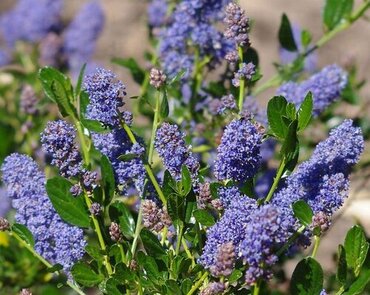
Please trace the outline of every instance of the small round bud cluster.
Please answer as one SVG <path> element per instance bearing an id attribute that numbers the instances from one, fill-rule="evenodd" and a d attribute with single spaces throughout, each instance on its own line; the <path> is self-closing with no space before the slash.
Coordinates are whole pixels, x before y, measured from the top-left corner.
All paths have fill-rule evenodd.
<path id="1" fill-rule="evenodd" d="M 96 187 L 97 183 L 97 179 L 98 175 L 96 171 L 85 171 L 82 176 L 82 182 L 84 187 L 87 191 L 91 191 Z"/>
<path id="2" fill-rule="evenodd" d="M 225 291 L 226 287 L 224 283 L 220 282 L 210 282 L 205 288 L 201 290 L 200 295 L 221 295 Z"/>
<path id="3" fill-rule="evenodd" d="M 320 211 L 313 216 L 311 227 L 313 231 L 314 230 L 314 234 L 316 234 L 315 231 L 315 229 L 318 229 L 319 231 L 318 235 L 320 235 L 329 229 L 331 223 L 330 218 L 325 212 Z"/>
<path id="4" fill-rule="evenodd" d="M 83 191 L 81 185 L 79 184 L 75 184 L 71 187 L 70 192 L 74 197 L 76 197 L 82 194 Z"/>
<path id="5" fill-rule="evenodd" d="M 109 228 L 109 232 L 111 240 L 115 242 L 121 242 L 123 240 L 123 236 L 120 228 L 118 224 L 114 222 L 112 222 Z"/>
<path id="6" fill-rule="evenodd" d="M 255 74 L 255 66 L 253 63 L 249 62 L 250 63 L 242 63 L 240 68 L 239 69 L 235 74 L 234 72 L 234 78 L 232 79 L 232 83 L 235 87 L 239 87 L 240 85 L 240 80 L 251 80 L 253 75 Z"/>
<path id="7" fill-rule="evenodd" d="M 31 85 L 26 84 L 22 89 L 20 97 L 20 108 L 22 112 L 26 114 L 33 115 L 37 114 L 38 110 L 37 109 L 37 105 L 38 99 L 34 90 Z"/>
<path id="8" fill-rule="evenodd" d="M 227 242 L 229 243 L 225 243 L 220 246 L 215 257 L 215 264 L 211 266 L 210 270 L 213 276 L 219 277 L 223 276 L 227 276 L 231 274 L 234 268 L 235 262 L 235 248 L 232 242 Z"/>
<path id="9" fill-rule="evenodd" d="M 136 260 L 132 259 L 129 264 L 129 269 L 133 271 L 136 271 L 138 268 L 138 264 Z"/>
<path id="10" fill-rule="evenodd" d="M 211 202 L 212 207 L 216 210 L 218 211 L 222 211 L 224 208 L 222 203 L 220 199 L 213 199 Z"/>
<path id="11" fill-rule="evenodd" d="M 22 289 L 19 294 L 20 295 L 32 295 L 31 291 L 28 289 Z"/>
<path id="12" fill-rule="evenodd" d="M 2 217 L 0 217 L 0 231 L 8 231 L 10 229 L 10 225 L 7 219 L 6 219 Z"/>
<path id="13" fill-rule="evenodd" d="M 212 200 L 210 187 L 210 183 L 208 182 L 206 182 L 199 185 L 199 192 L 197 196 L 197 204 L 198 208 L 203 209 L 205 209 L 207 206 Z"/>
<path id="14" fill-rule="evenodd" d="M 227 28 L 224 34 L 225 37 L 232 40 L 236 42 L 237 45 L 242 47 L 251 45 L 250 44 L 248 33 L 249 25 L 247 15 L 246 17 L 245 12 L 237 3 L 232 2 L 227 5 L 226 10 L 226 15 L 224 21 L 228 27 Z"/>
<path id="15" fill-rule="evenodd" d="M 95 202 L 91 205 L 91 206 L 89 210 L 90 212 L 93 216 L 97 216 L 101 214 L 102 210 L 102 208 L 100 204 Z"/>
<path id="16" fill-rule="evenodd" d="M 227 95 L 226 95 L 221 98 L 221 101 L 224 109 L 228 109 L 230 110 L 237 109 L 237 107 L 235 99 L 233 95 L 231 94 Z"/>
<path id="17" fill-rule="evenodd" d="M 151 85 L 157 89 L 161 88 L 164 85 L 166 81 L 166 76 L 161 70 L 154 68 L 152 68 L 150 72 L 150 85 Z"/>
<path id="18" fill-rule="evenodd" d="M 155 202 L 151 200 L 144 200 L 142 204 L 143 219 L 143 223 L 145 227 L 153 231 L 158 233 L 159 232 L 166 226 L 170 226 L 172 224 L 171 223 L 170 219 L 166 210 L 159 208 Z"/>
<path id="19" fill-rule="evenodd" d="M 239 56 L 237 51 L 233 50 L 235 51 L 232 51 L 228 52 L 225 56 L 226 61 L 230 63 L 231 65 L 235 65 L 239 60 Z"/>

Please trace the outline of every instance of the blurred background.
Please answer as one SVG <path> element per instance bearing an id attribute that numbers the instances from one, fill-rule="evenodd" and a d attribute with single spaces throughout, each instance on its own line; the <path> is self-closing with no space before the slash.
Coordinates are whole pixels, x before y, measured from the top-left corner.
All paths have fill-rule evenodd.
<path id="1" fill-rule="evenodd" d="M 133 57 L 138 60 L 141 65 L 145 66 L 143 55 L 150 47 L 147 40 L 146 11 L 147 1 L 141 0 L 101 0 L 106 16 L 106 24 L 98 42 L 95 59 L 98 63 L 116 71 L 126 86 L 129 96 L 138 95 L 138 87 L 131 79 L 129 72 L 120 67 L 113 65 L 110 61 L 112 57 Z M 277 39 L 277 34 L 282 13 L 286 13 L 292 23 L 308 29 L 312 32 L 313 42 L 317 41 L 322 35 L 323 31 L 321 17 L 323 0 L 260 0 L 256 1 L 240 0 L 241 4 L 245 9 L 252 22 L 251 40 L 252 44 L 259 52 L 261 71 L 263 75 L 262 82 L 266 80 L 276 72 L 273 63 L 279 61 L 279 51 Z M 323 48 L 318 50 L 318 68 L 334 63 L 344 66 L 349 63 L 354 63 L 358 65 L 359 78 L 368 80 L 370 77 L 370 24 L 368 20 L 361 19 L 348 30 L 340 34 Z M 370 171 L 363 170 L 361 175 L 353 175 L 351 196 L 343 210 L 339 214 L 343 215 L 335 224 L 324 240 L 318 254 L 318 260 L 322 261 L 329 268 L 334 266 L 331 255 L 335 250 L 337 244 L 343 241 L 347 229 L 356 221 L 360 221 L 370 235 L 370 176 Z M 86 1 L 77 1 L 67 0 L 63 18 L 67 21 L 72 19 L 76 12 Z M 17 1 L 11 0 L 0 0 L 0 13 L 10 8 Z M 361 95 L 363 100 L 370 101 L 370 83 L 362 89 Z M 275 93 L 273 89 L 263 93 L 258 99 L 264 103 Z M 345 112 L 350 116 L 364 110 L 360 110 L 355 106 L 345 106 Z M 363 156 L 370 158 L 370 154 L 367 150 Z M 292 268 L 296 263 L 291 261 Z"/>

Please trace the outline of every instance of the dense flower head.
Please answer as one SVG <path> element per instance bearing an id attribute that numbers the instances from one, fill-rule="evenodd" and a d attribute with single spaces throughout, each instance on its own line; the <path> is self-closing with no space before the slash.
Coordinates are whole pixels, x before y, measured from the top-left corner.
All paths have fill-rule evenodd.
<path id="1" fill-rule="evenodd" d="M 142 192 L 143 190 L 146 172 L 142 161 L 139 157 L 126 161 L 119 160 L 119 156 L 127 154 L 137 154 L 138 156 L 144 152 L 144 147 L 138 144 L 132 145 L 124 129 L 115 129 L 107 133 L 93 133 L 92 137 L 94 145 L 101 153 L 107 156 L 111 163 L 113 168 L 117 185 L 121 185 L 124 193 L 133 184 L 138 192 Z"/>
<path id="2" fill-rule="evenodd" d="M 207 56 L 213 57 L 209 64 L 211 66 L 221 62 L 227 52 L 231 51 L 232 45 L 214 25 L 218 21 L 222 20 L 223 10 L 224 6 L 231 0 L 213 0 L 209 1 L 199 0 L 186 0 L 178 3 L 169 19 L 169 24 L 161 30 L 160 37 L 161 40 L 159 50 L 159 55 L 162 61 L 165 72 L 172 78 L 174 76 L 183 69 L 186 71 L 183 80 L 188 79 L 193 69 L 194 58 L 191 52 L 195 49 L 189 47 L 196 47 L 200 57 L 203 58 Z"/>
<path id="3" fill-rule="evenodd" d="M 27 84 L 22 88 L 22 89 L 20 97 L 20 109 L 23 113 L 31 115 L 35 115 L 37 112 L 37 107 L 38 99 L 34 90 L 31 85 Z"/>
<path id="4" fill-rule="evenodd" d="M 245 13 L 245 12 L 239 5 L 234 2 L 232 2 L 227 5 L 225 10 L 226 14 L 224 21 L 227 26 L 227 29 L 224 34 L 226 38 L 233 40 L 237 45 L 242 47 L 250 45 L 249 36 L 248 37 L 249 22 L 248 18 Z"/>
<path id="5" fill-rule="evenodd" d="M 158 89 L 164 85 L 166 81 L 166 76 L 161 70 L 154 68 L 152 68 L 149 75 L 150 81 L 149 81 L 152 86 Z"/>
<path id="6" fill-rule="evenodd" d="M 222 276 L 229 276 L 232 272 L 234 270 L 236 253 L 235 255 L 235 248 L 232 242 L 228 242 L 224 244 L 223 244 L 218 247 L 217 252 L 215 256 L 215 264 L 211 266 L 210 270 L 213 276 L 219 277 Z"/>
<path id="7" fill-rule="evenodd" d="M 0 29 L 2 37 L 4 38 L 9 47 L 13 47 L 16 41 L 22 40 L 32 42 L 39 42 L 50 32 L 60 30 L 61 22 L 61 14 L 64 0 L 19 0 L 13 9 L 1 16 L 0 23 Z"/>
<path id="8" fill-rule="evenodd" d="M 250 218 L 252 220 L 246 225 L 245 234 L 245 238 L 241 243 L 240 249 L 243 260 L 248 266 L 246 273 L 246 283 L 249 285 L 253 285 L 259 279 L 269 280 L 271 276 L 271 267 L 279 260 L 275 253 L 289 238 L 294 228 L 295 218 L 291 215 L 286 215 L 275 205 L 268 204 L 262 206 L 253 212 Z"/>
<path id="9" fill-rule="evenodd" d="M 122 82 L 117 80 L 116 75 L 112 72 L 98 67 L 94 73 L 85 77 L 84 86 L 85 91 L 89 94 L 90 102 L 87 108 L 86 116 L 90 119 L 99 121 L 106 125 L 114 127 L 119 127 L 122 110 L 121 109 L 124 105 L 123 98 L 126 94 L 126 89 Z"/>
<path id="10" fill-rule="evenodd" d="M 318 116 L 321 113 L 340 97 L 341 94 L 347 83 L 348 78 L 346 73 L 343 69 L 336 65 L 328 65 L 319 72 L 313 75 L 308 79 L 299 83 L 293 82 L 291 81 L 284 84 L 277 90 L 277 94 L 284 96 L 288 101 L 294 103 L 298 108 L 308 93 L 308 92 L 312 92 L 313 96 L 313 112 L 314 116 Z"/>
<path id="11" fill-rule="evenodd" d="M 171 221 L 169 216 L 165 208 L 160 208 L 157 204 L 157 203 L 152 200 L 147 199 L 142 201 L 143 223 L 145 227 L 158 233 L 166 226 L 168 226 L 167 227 L 171 225 Z"/>
<path id="12" fill-rule="evenodd" d="M 240 244 L 245 238 L 245 231 L 246 227 L 251 221 L 250 217 L 253 211 L 257 209 L 257 203 L 255 200 L 240 194 L 234 196 L 221 218 L 215 225 L 208 229 L 206 243 L 199 261 L 206 269 L 210 269 L 216 266 L 218 259 L 217 261 L 218 248 L 226 243 L 232 243 L 235 251 L 235 257 L 238 257 L 238 253 L 240 252 Z"/>
<path id="13" fill-rule="evenodd" d="M 253 63 L 249 62 L 250 63 L 242 63 L 240 67 L 236 73 L 234 74 L 234 78 L 232 79 L 232 83 L 235 87 L 239 87 L 240 85 L 240 80 L 244 79 L 245 80 L 251 80 L 253 75 L 255 74 L 255 66 Z"/>
<path id="14" fill-rule="evenodd" d="M 310 205 L 315 214 L 321 212 L 329 217 L 338 209 L 342 206 L 344 199 L 348 196 L 349 182 L 348 176 L 351 168 L 358 160 L 364 148 L 364 142 L 360 128 L 354 127 L 352 120 L 346 120 L 340 125 L 331 131 L 327 139 L 318 144 L 313 154 L 309 160 L 300 164 L 294 172 L 287 178 L 285 186 L 273 196 L 272 203 L 278 206 L 288 208 L 294 202 L 298 200 L 304 200 Z"/>
<path id="15" fill-rule="evenodd" d="M 39 61 L 40 65 L 45 66 L 49 66 L 58 67 L 61 62 L 60 53 L 61 55 L 63 45 L 63 41 L 61 36 L 53 32 L 49 33 L 48 33 L 46 37 L 40 42 L 39 47 Z"/>
<path id="16" fill-rule="evenodd" d="M 91 1 L 84 5 L 66 29 L 64 36 L 64 44 L 63 49 L 68 62 L 68 65 L 72 72 L 78 73 L 83 64 L 91 59 L 95 49 L 97 40 L 103 28 L 104 22 L 104 14 L 101 5 L 99 1 Z"/>
<path id="17" fill-rule="evenodd" d="M 154 28 L 158 28 L 166 24 L 167 18 L 168 5 L 167 0 L 152 0 L 148 6 L 147 11 L 148 22 L 150 26 Z"/>
<path id="18" fill-rule="evenodd" d="M 8 198 L 6 191 L 6 189 L 2 187 L 0 187 L 0 217 L 5 217 L 9 211 L 11 207 L 11 202 L 10 198 Z"/>
<path id="19" fill-rule="evenodd" d="M 211 203 L 212 198 L 211 194 L 210 183 L 208 182 L 203 183 L 199 184 L 199 189 L 197 195 L 197 204 L 198 208 L 203 209 L 204 209 L 208 206 L 207 205 Z"/>
<path id="20" fill-rule="evenodd" d="M 260 150 L 262 135 L 258 131 L 255 125 L 251 121 L 243 119 L 234 120 L 227 125 L 221 140 L 221 143 L 217 149 L 217 156 L 215 161 L 214 170 L 215 175 L 218 180 L 226 180 L 228 179 L 239 182 L 243 182 L 254 175 L 257 171 L 259 167 L 261 158 L 260 154 Z"/>
<path id="21" fill-rule="evenodd" d="M 284 64 L 288 64 L 294 62 L 294 60 L 300 55 L 298 54 L 304 53 L 305 50 L 313 48 L 310 45 L 309 47 L 305 49 L 302 43 L 302 39 L 301 37 L 302 31 L 301 29 L 298 25 L 294 24 L 291 26 L 292 30 L 294 41 L 298 49 L 297 51 L 289 51 L 285 49 L 282 47 L 280 47 L 279 52 L 280 59 L 283 65 Z M 313 72 L 316 70 L 317 64 L 317 55 L 315 51 L 307 56 L 306 57 L 304 63 L 304 70 L 308 71 L 309 72 Z"/>
<path id="22" fill-rule="evenodd" d="M 221 282 L 211 282 L 203 288 L 200 292 L 199 295 L 219 295 L 223 294 L 226 288 L 225 283 Z"/>
<path id="23" fill-rule="evenodd" d="M 165 167 L 177 181 L 181 179 L 181 174 L 182 166 L 186 165 L 192 175 L 193 182 L 197 182 L 197 178 L 199 167 L 199 163 L 193 155 L 191 151 L 191 147 L 187 146 L 185 142 L 185 134 L 179 130 L 179 127 L 165 122 L 161 126 L 157 131 L 156 136 L 155 143 L 155 147 L 158 153 L 162 160 Z"/>
<path id="24" fill-rule="evenodd" d="M 16 211 L 15 221 L 24 225 L 30 230 L 34 237 L 35 241 L 35 250 L 46 259 L 53 264 L 60 263 L 68 273 L 73 264 L 83 256 L 86 243 L 83 236 L 83 231 L 62 221 L 52 205 L 46 193 L 45 185 L 46 181 L 44 174 L 39 169 L 38 165 L 28 156 L 19 154 L 12 154 L 6 158 L 2 167 L 3 180 L 7 188 L 8 195 L 12 200 L 12 205 Z"/>
<path id="25" fill-rule="evenodd" d="M 80 174 L 82 170 L 82 162 L 78 147 L 75 142 L 76 131 L 72 125 L 62 120 L 48 122 L 41 136 L 41 140 L 43 151 L 50 156 L 51 156 L 52 160 L 51 164 L 59 168 L 60 174 L 65 177 L 74 177 Z"/>

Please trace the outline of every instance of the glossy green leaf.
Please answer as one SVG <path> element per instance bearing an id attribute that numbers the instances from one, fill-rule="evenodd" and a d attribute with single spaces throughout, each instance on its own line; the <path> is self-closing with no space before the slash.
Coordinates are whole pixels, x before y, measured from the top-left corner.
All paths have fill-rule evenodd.
<path id="1" fill-rule="evenodd" d="M 187 293 L 191 290 L 193 282 L 192 284 L 192 281 L 188 278 L 186 279 L 182 282 L 181 287 L 182 294 L 189 294 Z"/>
<path id="2" fill-rule="evenodd" d="M 61 177 L 55 177 L 48 180 L 46 186 L 46 190 L 49 197 L 55 209 L 62 219 L 67 222 L 73 225 L 80 227 L 89 227 L 90 223 L 89 220 L 89 216 L 83 197 L 73 197 L 70 192 L 70 188 L 72 187 L 71 183 L 67 180 Z"/>
<path id="3" fill-rule="evenodd" d="M 341 295 L 354 295 L 365 294 L 364 291 L 365 287 L 370 283 L 370 269 L 366 269 L 362 271 L 361 272 L 359 276 L 350 286 L 346 292 Z"/>
<path id="4" fill-rule="evenodd" d="M 71 272 L 73 277 L 75 281 L 83 285 L 83 286 L 92 287 L 98 284 L 103 281 L 104 277 L 102 274 L 98 274 L 93 271 L 89 266 L 83 263 L 78 262 L 72 267 Z"/>
<path id="5" fill-rule="evenodd" d="M 313 100 L 312 93 L 308 92 L 297 113 L 298 121 L 298 130 L 300 131 L 305 129 L 308 125 L 310 121 L 312 116 L 313 104 Z"/>
<path id="6" fill-rule="evenodd" d="M 163 248 L 159 241 L 157 236 L 148 230 L 146 229 L 142 229 L 140 236 L 144 247 L 149 256 L 151 256 L 157 258 L 161 258 L 161 257 L 166 255 L 166 251 Z"/>
<path id="7" fill-rule="evenodd" d="M 232 284 L 237 281 L 243 276 L 243 272 L 239 271 L 241 270 L 235 269 L 234 270 L 229 277 L 228 280 L 229 283 Z"/>
<path id="8" fill-rule="evenodd" d="M 118 157 L 119 160 L 122 161 L 127 162 L 132 160 L 138 158 L 138 155 L 133 153 L 126 153 L 128 154 L 123 154 Z"/>
<path id="9" fill-rule="evenodd" d="M 181 290 L 180 288 L 175 280 L 169 279 L 171 280 L 167 280 L 165 283 L 167 290 L 167 294 L 176 295 L 177 295 L 181 294 Z"/>
<path id="10" fill-rule="evenodd" d="M 312 210 L 308 204 L 304 201 L 303 200 L 299 200 L 299 201 L 294 202 L 292 206 L 294 214 L 295 217 L 300 221 L 302 225 L 308 226 L 311 224 L 313 216 L 314 215 Z"/>
<path id="11" fill-rule="evenodd" d="M 294 104 L 292 103 L 288 103 L 286 107 L 286 114 L 289 119 L 292 120 L 296 119 L 296 109 Z"/>
<path id="12" fill-rule="evenodd" d="M 143 82 L 145 78 L 145 72 L 138 64 L 135 59 L 131 58 L 123 59 L 125 58 L 114 58 L 113 57 L 112 62 L 123 67 L 127 68 L 130 72 L 132 76 L 135 81 L 136 82 L 141 85 Z"/>
<path id="13" fill-rule="evenodd" d="M 214 218 L 207 210 L 203 209 L 198 209 L 193 212 L 193 214 L 195 219 L 201 224 L 208 227 L 213 225 L 215 224 L 215 220 Z"/>
<path id="14" fill-rule="evenodd" d="M 135 222 L 129 210 L 124 203 L 117 201 L 116 200 L 109 208 L 109 212 L 111 219 L 116 220 L 117 220 L 118 217 L 120 227 L 124 235 L 128 237 L 133 237 L 135 232 Z"/>
<path id="15" fill-rule="evenodd" d="M 101 122 L 94 120 L 93 120 L 82 118 L 81 121 L 82 125 L 90 131 L 98 133 L 104 133 L 109 132 L 109 129 L 102 125 Z"/>
<path id="16" fill-rule="evenodd" d="M 160 107 L 160 117 L 163 119 L 167 118 L 169 114 L 169 109 L 168 98 L 166 89 L 165 88 L 162 92 L 162 99 Z"/>
<path id="17" fill-rule="evenodd" d="M 311 42 L 312 40 L 312 36 L 310 32 L 306 30 L 303 30 L 301 33 L 301 39 L 302 45 L 303 47 L 307 47 Z"/>
<path id="18" fill-rule="evenodd" d="M 116 279 L 114 278 L 110 278 L 106 281 L 105 286 L 105 288 L 106 294 L 113 295 L 121 295 L 123 294 L 122 291 L 119 290 L 117 286 L 121 283 Z"/>
<path id="19" fill-rule="evenodd" d="M 85 250 L 90 257 L 97 261 L 102 262 L 104 258 L 103 254 L 101 252 L 100 248 L 99 248 L 96 246 L 91 245 L 87 245 L 85 248 Z"/>
<path id="20" fill-rule="evenodd" d="M 339 245 L 338 248 L 338 254 L 337 267 L 336 278 L 338 282 L 342 285 L 344 285 L 346 284 L 347 274 L 347 266 L 345 248 L 341 245 Z"/>
<path id="21" fill-rule="evenodd" d="M 72 103 L 73 100 L 72 87 L 70 80 L 59 71 L 51 67 L 46 67 L 41 69 L 39 73 L 39 78 L 43 86 L 46 95 L 53 101 L 57 103 L 59 110 L 63 117 L 71 116 L 72 117 L 77 118 L 77 112 L 75 108 Z"/>
<path id="22" fill-rule="evenodd" d="M 81 69 L 78 77 L 77 83 L 75 89 L 75 97 L 78 97 L 80 95 L 83 81 L 84 76 L 86 67 L 87 64 L 85 62 Z"/>
<path id="23" fill-rule="evenodd" d="M 295 295 L 319 295 L 323 288 L 323 271 L 319 263 L 314 259 L 309 257 L 300 261 L 296 267 L 293 273 L 290 285 L 290 294 Z"/>
<path id="24" fill-rule="evenodd" d="M 268 102 L 267 113 L 268 120 L 269 124 L 269 126 L 274 135 L 280 138 L 284 139 L 288 131 L 288 127 L 287 126 L 283 120 L 283 116 L 287 115 L 286 114 L 286 109 L 287 103 L 286 99 L 282 96 L 275 96 Z"/>
<path id="25" fill-rule="evenodd" d="M 192 181 L 191 174 L 187 166 L 185 165 L 184 164 L 181 168 L 182 177 L 181 180 L 183 191 L 183 195 L 185 196 L 189 194 L 191 190 L 192 186 Z"/>
<path id="26" fill-rule="evenodd" d="M 34 238 L 32 234 L 28 229 L 27 227 L 21 224 L 15 223 L 11 228 L 13 232 L 17 234 L 22 240 L 31 246 L 34 247 L 35 243 Z"/>
<path id="27" fill-rule="evenodd" d="M 368 251 L 369 247 L 369 243 L 367 242 L 366 237 L 363 230 L 359 225 L 355 225 L 348 231 L 345 240 L 344 245 L 346 256 L 347 265 L 352 268 L 354 272 L 356 277 L 359 275 L 362 266 L 366 258 Z"/>
<path id="28" fill-rule="evenodd" d="M 104 202 L 105 204 L 109 204 L 112 199 L 114 195 L 115 189 L 115 180 L 113 168 L 110 161 L 109 160 L 105 155 L 102 155 L 100 164 L 101 168 L 102 179 L 102 183 L 105 193 L 105 197 Z"/>
<path id="29" fill-rule="evenodd" d="M 294 39 L 294 37 L 291 25 L 289 20 L 286 14 L 283 14 L 281 20 L 278 36 L 280 44 L 283 48 L 289 51 L 297 51 L 298 49 Z"/>
<path id="30" fill-rule="evenodd" d="M 354 1 L 352 0 L 326 0 L 325 3 L 323 15 L 323 19 L 324 23 L 328 30 L 331 30 L 335 28 L 340 22 L 351 14 L 353 7 Z"/>

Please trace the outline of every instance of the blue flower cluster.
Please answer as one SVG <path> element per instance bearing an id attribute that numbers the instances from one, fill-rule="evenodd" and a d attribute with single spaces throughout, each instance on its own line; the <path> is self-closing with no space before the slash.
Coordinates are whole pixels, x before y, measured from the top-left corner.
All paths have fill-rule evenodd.
<path id="1" fill-rule="evenodd" d="M 361 129 L 353 126 L 352 120 L 345 120 L 341 125 L 331 131 L 328 138 L 324 141 L 318 144 L 311 158 L 298 166 L 296 171 L 289 176 L 286 181 L 286 186 L 273 196 L 272 203 L 281 206 L 288 207 L 294 202 L 301 199 L 306 201 L 311 207 L 315 213 L 323 212 L 330 217 L 342 204 L 344 200 L 348 195 L 348 190 L 349 182 L 348 175 L 352 166 L 357 163 L 364 148 L 364 142 Z"/>
<path id="2" fill-rule="evenodd" d="M 250 45 L 249 36 L 248 37 L 249 22 L 248 18 L 245 13 L 243 9 L 237 4 L 232 2 L 227 5 L 225 10 L 226 14 L 224 21 L 227 26 L 227 30 L 224 34 L 226 38 L 230 39 L 235 42 L 236 46 L 244 47 Z"/>
<path id="3" fill-rule="evenodd" d="M 117 184 L 123 186 L 123 193 L 132 185 L 134 185 L 137 191 L 141 193 L 143 190 L 146 174 L 144 166 L 140 156 L 144 152 L 144 148 L 140 144 L 132 145 L 124 129 L 117 128 L 108 133 L 93 133 L 92 137 L 94 145 L 100 152 L 108 157 L 111 162 L 114 172 Z M 138 157 L 127 161 L 119 160 L 119 156 L 126 154 L 134 154 Z"/>
<path id="4" fill-rule="evenodd" d="M 8 195 L 12 200 L 12 205 L 16 210 L 16 214 L 15 218 L 17 222 L 24 225 L 30 230 L 34 237 L 35 241 L 35 250 L 46 259 L 53 264 L 60 263 L 67 273 L 75 262 L 82 258 L 86 244 L 83 235 L 83 231 L 62 221 L 54 209 L 46 193 L 45 186 L 45 176 L 39 169 L 38 165 L 28 156 L 19 154 L 12 154 L 6 158 L 2 167 L 3 180 L 7 188 Z"/>
<path id="5" fill-rule="evenodd" d="M 172 14 L 169 18 L 169 25 L 162 30 L 160 34 L 160 40 L 159 55 L 162 61 L 165 72 L 171 78 L 175 76 L 182 69 L 186 70 L 184 79 L 189 78 L 193 70 L 194 57 L 193 53 L 194 49 L 190 50 L 190 47 L 194 47 L 198 52 L 199 58 L 211 57 L 210 65 L 214 65 L 221 62 L 227 52 L 230 51 L 231 44 L 216 27 L 214 24 L 222 19 L 223 13 L 223 9 L 230 0 L 212 0 L 208 1 L 198 0 L 185 0 L 178 3 Z"/>
<path id="6" fill-rule="evenodd" d="M 214 174 L 218 180 L 232 180 L 238 182 L 244 182 L 249 178 L 254 176 L 258 169 L 261 161 L 260 150 L 262 135 L 251 121 L 244 119 L 240 119 L 238 120 L 234 120 L 227 125 L 221 140 L 221 143 L 217 149 L 217 155 L 214 166 Z"/>
<path id="7" fill-rule="evenodd" d="M 56 31 L 60 29 L 61 25 L 61 14 L 64 0 L 19 0 L 13 9 L 1 16 L 0 21 L 0 31 L 7 44 L 11 48 L 14 46 L 16 41 L 20 40 L 32 42 L 38 42 L 43 38 L 51 31 Z"/>
<path id="8" fill-rule="evenodd" d="M 276 253 L 299 227 L 299 223 L 294 216 L 291 207 L 292 203 L 299 200 L 304 200 L 310 205 L 316 215 L 314 221 L 324 228 L 328 226 L 328 219 L 342 204 L 344 199 L 348 194 L 348 175 L 352 166 L 357 163 L 364 148 L 364 142 L 360 128 L 354 127 L 352 120 L 345 120 L 341 125 L 331 131 L 328 139 L 318 144 L 311 158 L 298 166 L 297 170 L 288 177 L 285 184 L 274 196 L 271 203 L 258 206 L 256 200 L 249 198 L 241 193 L 237 187 L 220 188 L 217 193 L 225 211 L 220 220 L 207 231 L 207 241 L 199 262 L 206 268 L 210 270 L 215 277 L 220 270 L 230 265 L 230 260 L 221 260 L 217 258 L 221 246 L 231 242 L 235 249 L 235 259 L 241 259 L 248 266 L 245 279 L 248 285 L 252 285 L 260 279 L 269 279 L 272 275 L 271 268 L 278 260 Z M 310 233 L 306 232 L 296 243 L 307 247 Z M 220 265 L 220 261 L 224 261 L 224 265 Z"/>
<path id="9" fill-rule="evenodd" d="M 153 0 L 148 6 L 147 11 L 148 23 L 151 27 L 156 28 L 158 28 L 166 24 L 167 19 L 168 5 L 167 0 Z"/>
<path id="10" fill-rule="evenodd" d="M 10 200 L 7 195 L 6 192 L 5 188 L 1 187 L 0 190 L 0 217 L 5 217 L 8 212 L 9 211 L 11 207 Z"/>
<path id="11" fill-rule="evenodd" d="M 340 97 L 342 91 L 345 87 L 347 83 L 347 73 L 337 65 L 331 65 L 324 68 L 319 72 L 313 75 L 308 79 L 300 83 L 293 82 L 291 81 L 284 84 L 277 90 L 277 94 L 285 97 L 289 101 L 293 103 L 298 107 L 303 101 L 308 92 L 311 91 L 313 95 L 313 113 L 315 117 L 321 114 L 326 108 Z"/>
<path id="12" fill-rule="evenodd" d="M 84 83 L 84 89 L 89 95 L 90 101 L 87 107 L 86 118 L 99 121 L 105 125 L 117 128 L 120 126 L 120 121 L 122 117 L 122 111 L 121 109 L 124 105 L 123 97 L 126 95 L 124 84 L 120 81 L 118 81 L 116 75 L 111 71 L 101 68 L 97 68 L 93 74 L 85 76 Z"/>
<path id="13" fill-rule="evenodd" d="M 93 1 L 85 4 L 66 29 L 64 33 L 64 43 L 63 50 L 67 60 L 69 69 L 74 73 L 78 73 L 84 63 L 90 61 L 96 46 L 96 41 L 99 36 L 104 24 L 104 14 L 101 6 L 98 1 Z"/>
<path id="14" fill-rule="evenodd" d="M 78 176 L 82 170 L 82 159 L 75 141 L 76 131 L 72 125 L 62 120 L 59 120 L 48 122 L 46 127 L 41 136 L 42 147 L 45 153 L 50 156 L 52 160 L 51 164 L 57 166 L 61 175 L 68 178 Z"/>
<path id="15" fill-rule="evenodd" d="M 252 220 L 251 215 L 257 208 L 257 201 L 239 193 L 234 195 L 233 195 L 231 189 L 225 193 L 229 193 L 229 198 L 230 203 L 225 206 L 224 204 L 225 212 L 219 221 L 207 231 L 207 240 L 200 258 L 199 261 L 206 269 L 213 269 L 218 264 L 217 255 L 221 246 L 227 243 L 233 243 L 235 253 L 235 257 L 238 257 L 241 250 L 240 243 L 246 238 L 246 227 Z"/>
<path id="16" fill-rule="evenodd" d="M 192 156 L 191 147 L 186 146 L 185 139 L 184 141 L 185 134 L 180 131 L 177 125 L 173 125 L 165 122 L 161 126 L 157 131 L 156 136 L 155 143 L 155 147 L 164 164 L 165 167 L 177 181 L 181 179 L 181 170 L 183 165 L 187 166 L 192 175 L 193 181 L 197 184 L 197 179 L 199 168 L 199 163 L 193 155 Z"/>
<path id="17" fill-rule="evenodd" d="M 251 80 L 253 75 L 255 74 L 255 65 L 252 63 L 242 63 L 240 66 L 240 67 L 237 72 L 235 72 L 233 80 L 232 78 L 232 83 L 235 87 L 239 87 L 240 85 L 240 80 L 244 79 L 245 80 Z"/>

